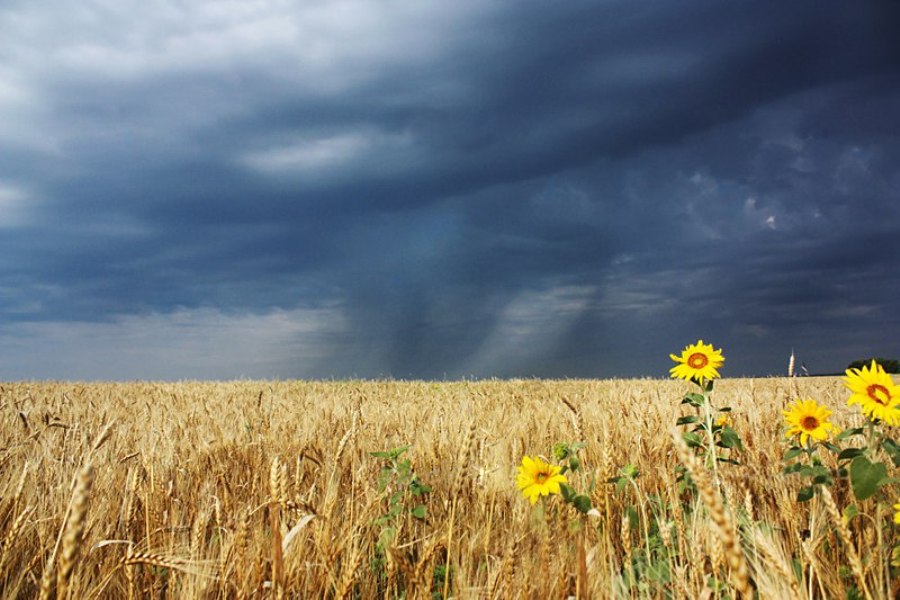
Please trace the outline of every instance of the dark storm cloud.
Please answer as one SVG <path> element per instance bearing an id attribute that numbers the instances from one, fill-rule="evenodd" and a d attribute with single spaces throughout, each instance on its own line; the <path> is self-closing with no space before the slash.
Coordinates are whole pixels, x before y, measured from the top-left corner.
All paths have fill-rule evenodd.
<path id="1" fill-rule="evenodd" d="M 296 327 L 268 351 L 282 357 L 247 369 L 256 376 L 630 375 L 664 373 L 667 353 L 700 335 L 726 345 L 744 373 L 770 373 L 791 344 L 808 347 L 823 369 L 836 369 L 855 353 L 900 351 L 882 332 L 897 322 L 890 307 L 900 287 L 896 274 L 900 171 L 900 47 L 894 34 L 900 11 L 896 3 L 590 3 L 492 5 L 464 2 L 451 5 L 338 3 L 285 10 L 263 1 L 160 9 L 86 3 L 63 21 L 60 11 L 14 2 L 0 9 L 0 58 L 0 322 L 11 339 L 54 339 L 94 322 L 111 346 L 173 314 L 173 322 L 199 314 L 193 328 Z M 27 345 L 0 346 L 2 355 L 38 353 Z M 22 362 L 20 372 L 55 376 Z M 229 376 L 208 364 L 203 376 Z M 168 330 L 177 344 L 181 325 Z M 242 364 L 236 353 L 222 364 Z"/>

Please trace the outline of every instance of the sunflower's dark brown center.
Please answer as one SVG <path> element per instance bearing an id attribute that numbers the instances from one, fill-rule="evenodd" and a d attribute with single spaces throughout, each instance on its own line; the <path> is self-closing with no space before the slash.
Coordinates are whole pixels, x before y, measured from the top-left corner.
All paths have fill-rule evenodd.
<path id="1" fill-rule="evenodd" d="M 708 357 L 705 354 L 701 353 L 693 353 L 688 359 L 687 363 L 691 368 L 700 370 L 708 365 L 709 361 Z"/>
<path id="2" fill-rule="evenodd" d="M 535 477 L 536 482 L 539 484 L 543 484 L 549 477 L 550 476 L 548 472 L 547 472 L 541 471 L 543 472 L 538 472 Z"/>
<path id="3" fill-rule="evenodd" d="M 819 421 L 814 415 L 808 415 L 803 417 L 801 421 L 801 426 L 804 430 L 809 431 L 817 429 L 820 425 Z"/>
<path id="4" fill-rule="evenodd" d="M 887 388 L 879 384 L 871 384 L 866 389 L 868 396 L 873 400 L 883 406 L 887 406 L 891 400 L 890 394 Z"/>

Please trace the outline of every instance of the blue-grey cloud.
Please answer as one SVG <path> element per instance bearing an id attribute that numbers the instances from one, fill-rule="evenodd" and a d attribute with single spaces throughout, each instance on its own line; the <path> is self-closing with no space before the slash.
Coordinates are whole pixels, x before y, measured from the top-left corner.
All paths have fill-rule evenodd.
<path id="1" fill-rule="evenodd" d="M 791 4 L 773 2 L 600 4 L 588 2 L 430 5 L 397 0 L 377 7 L 352 1 L 298 6 L 250 0 L 226 5 L 205 1 L 179 7 L 84 2 L 74 11 L 14 1 L 0 7 L 0 327 L 6 331 L 0 376 L 141 377 L 141 367 L 55 369 L 40 358 L 42 344 L 59 348 L 67 330 L 75 340 L 89 339 L 93 326 L 110 349 L 138 340 L 162 354 L 159 343 L 135 333 L 143 326 L 166 330 L 174 348 L 202 347 L 159 320 L 192 321 L 236 332 L 312 318 L 322 320 L 314 335 L 299 326 L 294 344 L 275 339 L 252 376 L 595 376 L 665 374 L 667 353 L 700 336 L 728 345 L 737 373 L 772 373 L 792 344 L 808 351 L 814 368 L 833 371 L 861 353 L 900 354 L 897 342 L 886 335 L 896 323 L 892 302 L 900 288 L 896 273 L 900 169 L 900 47 L 892 30 L 900 11 L 896 2 Z M 137 356 L 148 377 L 190 377 L 190 358 L 172 362 Z M 227 377 L 246 356 L 235 350 L 217 371 L 198 359 L 197 376 Z"/>

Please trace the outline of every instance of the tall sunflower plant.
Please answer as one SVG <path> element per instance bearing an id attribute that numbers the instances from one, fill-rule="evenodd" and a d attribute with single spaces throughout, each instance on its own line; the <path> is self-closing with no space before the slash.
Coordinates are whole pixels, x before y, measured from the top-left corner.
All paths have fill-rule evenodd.
<path id="1" fill-rule="evenodd" d="M 846 470 L 838 468 L 835 473 L 825 465 L 818 451 L 822 448 L 838 453 L 841 449 L 828 440 L 834 427 L 830 420 L 832 413 L 827 407 L 820 405 L 813 399 L 800 399 L 783 411 L 786 428 L 786 436 L 792 443 L 785 453 L 784 458 L 786 465 L 783 471 L 785 475 L 796 475 L 806 481 L 797 493 L 797 501 L 804 502 L 811 500 L 822 485 L 832 485 L 835 475 L 846 476 Z"/>
<path id="2" fill-rule="evenodd" d="M 692 408 L 694 413 L 679 416 L 675 425 L 684 428 L 682 436 L 688 446 L 715 472 L 719 463 L 739 464 L 734 453 L 743 450 L 742 440 L 735 429 L 729 406 L 714 406 L 712 398 L 715 380 L 720 377 L 719 371 L 725 360 L 721 349 L 716 350 L 713 345 L 699 340 L 695 343 L 688 345 L 678 354 L 670 354 L 670 358 L 677 364 L 670 369 L 671 378 L 687 380 L 695 386 L 693 390 L 686 393 L 680 403 Z M 692 486 L 682 467 L 679 478 L 683 490 Z"/>
<path id="3" fill-rule="evenodd" d="M 843 381 L 850 394 L 847 405 L 858 406 L 865 419 L 864 426 L 846 429 L 836 436 L 836 441 L 853 440 L 862 445 L 844 448 L 838 452 L 838 460 L 849 469 L 850 484 L 857 500 L 864 500 L 875 495 L 879 489 L 900 480 L 888 476 L 889 465 L 896 467 L 900 466 L 900 446 L 892 435 L 892 429 L 900 425 L 900 386 L 895 385 L 890 375 L 886 373 L 882 365 L 873 360 L 869 366 L 847 369 Z"/>

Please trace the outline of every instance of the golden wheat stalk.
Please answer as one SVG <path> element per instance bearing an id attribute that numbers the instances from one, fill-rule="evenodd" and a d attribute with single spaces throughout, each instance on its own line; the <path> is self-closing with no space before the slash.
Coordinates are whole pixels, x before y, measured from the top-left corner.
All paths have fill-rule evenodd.
<path id="1" fill-rule="evenodd" d="M 850 564 L 851 570 L 859 585 L 860 589 L 868 600 L 872 598 L 864 573 L 862 563 L 856 548 L 853 544 L 849 529 L 847 524 L 840 512 L 830 491 L 827 486 L 821 486 L 821 496 L 827 512 L 832 521 L 844 547 Z"/>
<path id="2" fill-rule="evenodd" d="M 705 469 L 688 447 L 679 431 L 672 429 L 672 436 L 679 459 L 687 469 L 700 492 L 701 498 L 719 533 L 719 538 L 724 549 L 725 555 L 731 571 L 732 581 L 736 591 L 744 598 L 752 598 L 753 594 L 749 579 L 749 572 L 746 560 L 737 535 L 733 520 L 722 502 L 720 495 L 713 486 Z"/>
<path id="3" fill-rule="evenodd" d="M 788 563 L 783 551 L 777 548 L 772 540 L 761 531 L 757 529 L 754 533 L 753 538 L 755 545 L 761 554 L 766 566 L 770 567 L 789 588 L 791 600 L 799 600 L 802 596 L 792 568 Z"/>

